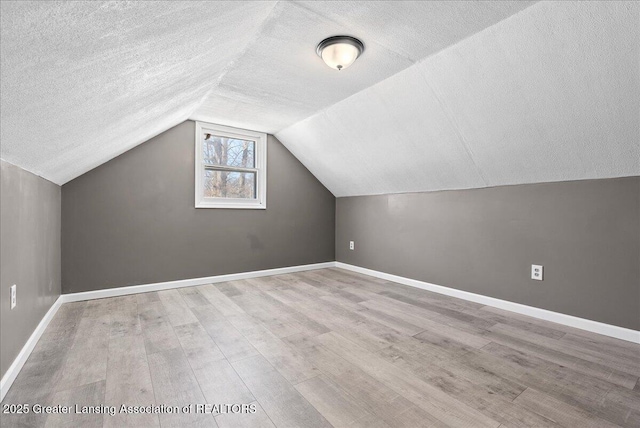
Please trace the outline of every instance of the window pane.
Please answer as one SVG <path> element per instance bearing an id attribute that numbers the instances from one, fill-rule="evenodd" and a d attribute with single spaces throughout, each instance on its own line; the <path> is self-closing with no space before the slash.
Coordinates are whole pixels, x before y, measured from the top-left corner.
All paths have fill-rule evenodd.
<path id="1" fill-rule="evenodd" d="M 254 172 L 241 172 L 213 170 L 205 170 L 204 191 L 204 196 L 209 197 L 232 198 L 255 199 L 256 175 Z"/>
<path id="2" fill-rule="evenodd" d="M 203 157 L 205 165 L 219 165 L 232 167 L 251 168 L 255 167 L 254 153 L 255 145 L 254 141 L 216 136 L 206 132 L 203 136 Z"/>

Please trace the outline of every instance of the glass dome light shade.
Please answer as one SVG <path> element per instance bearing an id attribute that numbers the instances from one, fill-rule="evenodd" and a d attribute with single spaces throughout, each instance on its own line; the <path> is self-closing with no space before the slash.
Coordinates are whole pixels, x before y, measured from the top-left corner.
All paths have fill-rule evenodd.
<path id="1" fill-rule="evenodd" d="M 324 40 L 319 44 L 316 50 L 318 54 L 328 66 L 339 71 L 349 67 L 361 55 L 364 50 L 364 46 L 361 41 L 349 36 L 335 36 Z"/>

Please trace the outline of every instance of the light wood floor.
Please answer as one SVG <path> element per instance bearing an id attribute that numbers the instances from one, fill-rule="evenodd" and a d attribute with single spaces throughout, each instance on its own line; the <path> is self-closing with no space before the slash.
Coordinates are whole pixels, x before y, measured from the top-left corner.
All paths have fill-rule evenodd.
<path id="1" fill-rule="evenodd" d="M 211 403 L 226 404 L 255 403 L 255 414 L 72 415 L 2 415 L 2 426 L 146 426 L 343 427 L 640 427 L 640 346 L 476 304 L 337 269 L 315 271 L 68 304 L 61 307 L 7 395 L 5 402 L 58 405 L 126 405 Z"/>

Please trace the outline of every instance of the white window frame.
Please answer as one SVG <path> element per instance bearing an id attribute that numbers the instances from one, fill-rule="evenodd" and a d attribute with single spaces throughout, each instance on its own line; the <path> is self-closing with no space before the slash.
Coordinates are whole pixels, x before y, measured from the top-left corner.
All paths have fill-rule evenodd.
<path id="1" fill-rule="evenodd" d="M 266 209 L 267 151 L 267 135 L 263 133 L 220 125 L 197 121 L 195 136 L 195 208 L 254 209 Z M 205 169 L 203 155 L 203 136 L 205 132 L 216 136 L 255 141 L 254 156 L 254 168 L 231 168 L 237 170 L 255 171 L 256 175 L 256 199 L 226 198 L 204 197 L 204 173 Z"/>

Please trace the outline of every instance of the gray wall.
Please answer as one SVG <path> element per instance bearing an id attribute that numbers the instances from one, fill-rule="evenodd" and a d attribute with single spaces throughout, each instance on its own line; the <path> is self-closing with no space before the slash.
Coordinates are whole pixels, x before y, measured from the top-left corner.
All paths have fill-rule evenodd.
<path id="1" fill-rule="evenodd" d="M 335 197 L 273 136 L 268 137 L 267 210 L 194 209 L 194 122 L 187 121 L 62 186 L 62 266 L 63 292 L 68 293 L 192 278 L 329 261 L 335 260 Z"/>
<path id="2" fill-rule="evenodd" d="M 337 198 L 337 261 L 489 296 L 633 329 L 640 329 L 640 177 L 525 185 L 484 189 Z M 530 264 L 544 264 L 544 282 L 530 280 Z M 355 251 L 348 250 L 349 240 L 355 240 Z"/>
<path id="3" fill-rule="evenodd" d="M 0 184 L 0 371 L 3 376 L 41 320 L 61 293 L 60 255 L 61 205 L 61 190 L 59 186 L 4 161 L 0 161 L 1 173 Z M 10 311 L 10 286 L 17 284 L 17 307 Z"/>

